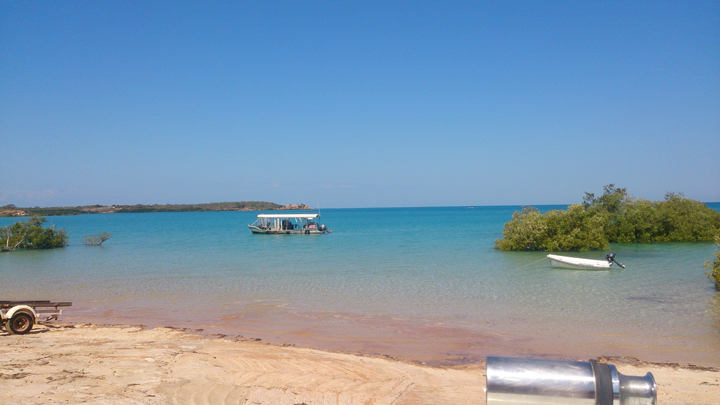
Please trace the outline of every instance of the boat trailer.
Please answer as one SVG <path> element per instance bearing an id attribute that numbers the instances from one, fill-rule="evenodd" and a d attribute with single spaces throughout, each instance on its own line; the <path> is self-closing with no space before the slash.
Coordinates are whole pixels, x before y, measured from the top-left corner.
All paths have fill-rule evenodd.
<path id="1" fill-rule="evenodd" d="M 70 302 L 52 302 L 48 300 L 44 301 L 0 301 L 0 327 L 4 327 L 7 332 L 12 335 L 22 335 L 28 333 L 36 323 L 43 321 L 57 320 L 58 316 L 62 314 L 60 307 L 68 307 L 73 304 Z"/>

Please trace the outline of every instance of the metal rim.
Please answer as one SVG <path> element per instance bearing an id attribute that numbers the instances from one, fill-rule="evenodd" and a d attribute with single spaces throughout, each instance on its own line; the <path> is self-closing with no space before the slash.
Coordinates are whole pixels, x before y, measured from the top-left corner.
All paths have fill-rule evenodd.
<path id="1" fill-rule="evenodd" d="M 32 318 L 28 313 L 20 312 L 22 313 L 15 314 L 9 322 L 8 327 L 13 334 L 24 334 L 30 331 L 32 327 Z"/>

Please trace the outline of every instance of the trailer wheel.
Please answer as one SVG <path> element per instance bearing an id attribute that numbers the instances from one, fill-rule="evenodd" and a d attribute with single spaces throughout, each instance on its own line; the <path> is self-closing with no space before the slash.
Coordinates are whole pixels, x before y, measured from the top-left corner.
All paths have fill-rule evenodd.
<path id="1" fill-rule="evenodd" d="M 6 329 L 9 334 L 18 335 L 22 335 L 28 333 L 32 329 L 33 323 L 33 318 L 30 314 L 23 312 L 18 312 L 8 321 L 6 323 Z"/>

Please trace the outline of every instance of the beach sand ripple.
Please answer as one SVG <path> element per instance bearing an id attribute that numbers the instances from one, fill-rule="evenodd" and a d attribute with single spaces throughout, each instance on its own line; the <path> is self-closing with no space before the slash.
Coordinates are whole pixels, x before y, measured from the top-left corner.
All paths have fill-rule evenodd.
<path id="1" fill-rule="evenodd" d="M 249 404 L 300 405 L 391 404 L 395 405 L 430 404 L 484 404 L 484 364 L 447 368 L 430 367 L 381 357 L 373 357 L 292 347 L 284 347 L 245 341 L 241 338 L 209 338 L 178 329 L 129 326 L 56 323 L 38 326 L 27 336 L 14 336 L 0 333 L 0 404 L 167 404 L 188 405 Z M 651 371 L 658 382 L 659 404 L 716 404 L 720 394 L 720 374 L 715 368 L 652 364 L 633 359 L 609 359 L 623 373 L 636 376 Z"/>

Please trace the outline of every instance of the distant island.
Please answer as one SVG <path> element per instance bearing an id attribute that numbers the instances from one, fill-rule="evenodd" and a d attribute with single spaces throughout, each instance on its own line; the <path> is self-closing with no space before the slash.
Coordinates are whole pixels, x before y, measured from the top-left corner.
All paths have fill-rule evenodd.
<path id="1" fill-rule="evenodd" d="M 271 210 L 312 210 L 312 208 L 304 204 L 296 204 L 282 205 L 270 202 L 248 201 L 238 202 L 206 203 L 200 204 L 163 204 L 145 205 L 141 204 L 131 205 L 114 205 L 108 206 L 96 205 L 69 207 L 37 207 L 29 208 L 17 207 L 11 204 L 0 207 L 0 217 L 43 216 L 75 215 L 86 214 L 133 213 L 164 212 L 197 212 L 220 211 L 248 211 Z"/>

